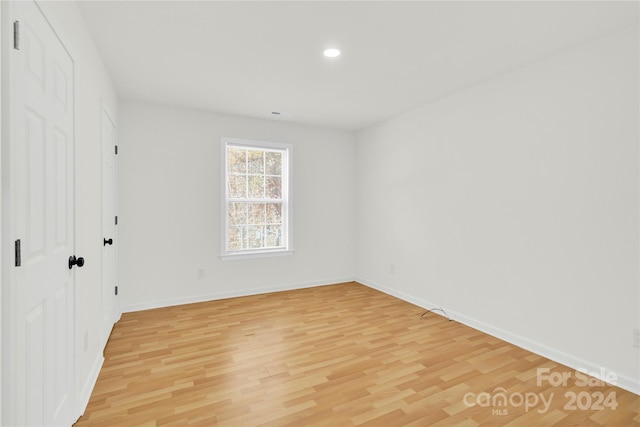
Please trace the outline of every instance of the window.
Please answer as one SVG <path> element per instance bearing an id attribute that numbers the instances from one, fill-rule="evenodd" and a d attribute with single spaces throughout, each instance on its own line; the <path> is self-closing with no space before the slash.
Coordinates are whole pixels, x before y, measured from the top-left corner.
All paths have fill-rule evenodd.
<path id="1" fill-rule="evenodd" d="M 289 170 L 292 149 L 290 145 L 266 142 L 222 138 L 223 175 L 223 238 L 222 257 L 232 256 L 271 255 L 291 253 Z"/>

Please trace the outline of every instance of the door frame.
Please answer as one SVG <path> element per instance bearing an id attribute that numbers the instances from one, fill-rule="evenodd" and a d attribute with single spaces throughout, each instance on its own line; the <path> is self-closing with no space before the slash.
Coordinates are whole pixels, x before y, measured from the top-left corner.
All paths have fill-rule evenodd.
<path id="1" fill-rule="evenodd" d="M 13 24 L 10 19 L 13 11 L 11 2 L 0 1 L 0 91 L 2 95 L 0 105 L 0 262 L 0 419 L 0 425 L 14 425 L 16 417 L 14 399 L 11 392 L 16 389 L 16 377 L 11 366 L 12 358 L 10 351 L 14 337 L 15 312 L 12 308 L 13 297 L 12 292 L 15 281 L 14 252 L 12 211 L 9 202 L 12 197 L 12 188 L 10 162 L 11 156 L 11 105 L 12 101 L 8 95 L 10 91 L 11 54 L 13 50 Z M 47 10 L 48 6 L 38 0 L 32 0 L 44 17 L 69 55 L 74 66 L 74 80 L 71 91 L 74 99 L 72 114 L 75 120 L 72 131 L 74 153 L 72 166 L 75 174 L 76 124 L 76 92 L 75 71 L 78 57 L 62 28 Z M 79 393 L 78 385 L 79 363 L 74 363 L 74 393 L 72 407 L 76 420 L 81 415 L 78 401 Z M 73 349 L 76 362 L 81 359 L 75 343 Z M 74 181 L 74 224 L 75 228 L 75 179 Z M 74 232 L 74 252 L 77 245 L 77 236 Z M 73 330 L 74 336 L 73 341 L 77 341 L 76 326 Z M 76 325 L 78 319 L 74 318 Z M 74 294 L 74 305 L 76 299 Z"/>
<path id="2" fill-rule="evenodd" d="M 5 257 L 8 258 L 7 251 L 5 240 L 5 222 L 7 205 L 4 201 L 5 197 L 5 184 L 6 180 L 5 173 L 7 169 L 5 163 L 5 133 L 4 127 L 6 107 L 7 100 L 1 95 L 5 92 L 5 65 L 6 61 L 4 57 L 7 53 L 5 30 L 8 26 L 5 22 L 5 14 L 6 2 L 0 2 L 0 100 L 3 100 L 0 104 L 0 181 L 1 185 L 0 192 L 0 336 L 2 337 L 0 341 L 0 425 L 6 425 L 3 408 L 5 407 L 5 395 L 4 391 L 5 383 L 5 375 L 4 338 L 6 335 L 4 313 L 5 298 L 4 300 L 6 278 L 5 267 L 8 263 Z"/>
<path id="3" fill-rule="evenodd" d="M 1 217 L 0 234 L 1 238 L 0 251 L 0 315 L 1 335 L 0 350 L 1 358 L 0 375 L 2 379 L 0 383 L 0 424 L 9 426 L 10 391 L 13 385 L 8 383 L 12 378 L 6 350 L 10 349 L 9 305 L 12 272 L 10 267 L 12 258 L 10 236 L 10 222 L 11 214 L 8 202 L 11 196 L 10 189 L 9 156 L 10 152 L 9 141 L 9 110 L 10 104 L 7 96 L 2 96 L 0 106 L 1 139 L 0 150 L 0 170 L 1 194 L 0 201 Z M 8 16 L 9 8 L 8 2 L 0 2 L 0 41 L 1 45 L 0 70 L 0 92 L 6 95 L 9 91 L 9 55 L 11 34 L 9 30 L 10 24 Z"/>

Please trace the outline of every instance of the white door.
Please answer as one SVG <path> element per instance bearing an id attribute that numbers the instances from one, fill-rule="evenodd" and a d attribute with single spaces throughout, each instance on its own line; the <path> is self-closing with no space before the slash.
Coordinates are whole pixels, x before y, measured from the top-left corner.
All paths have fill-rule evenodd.
<path id="1" fill-rule="evenodd" d="M 72 59 L 38 6 L 32 1 L 10 3 L 10 20 L 19 26 L 19 47 L 10 51 L 10 185 L 11 239 L 20 242 L 20 265 L 12 268 L 11 283 L 10 365 L 11 379 L 9 390 L 11 425 L 71 425 L 77 417 L 74 366 L 75 337 L 74 332 L 74 270 L 69 268 L 69 257 L 74 254 L 74 185 L 73 163 L 74 149 L 74 65 Z"/>
<path id="2" fill-rule="evenodd" d="M 112 328 L 118 317 L 119 311 L 117 307 L 116 289 L 117 271 L 116 267 L 117 251 L 116 220 L 116 209 L 117 203 L 116 182 L 117 172 L 116 155 L 115 151 L 117 142 L 116 137 L 116 127 L 108 112 L 103 107 L 102 116 L 102 145 L 103 149 L 102 170 L 102 198 L 103 246 L 102 297 L 103 315 L 101 331 L 103 343 L 106 343 Z"/>

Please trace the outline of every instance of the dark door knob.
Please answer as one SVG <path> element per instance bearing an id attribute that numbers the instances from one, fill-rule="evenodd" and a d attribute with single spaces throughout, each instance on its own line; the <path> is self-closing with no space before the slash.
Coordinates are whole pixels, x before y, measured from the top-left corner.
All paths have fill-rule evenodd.
<path id="1" fill-rule="evenodd" d="M 104 238 L 103 241 L 103 246 L 110 245 L 114 244 L 113 243 L 113 239 L 111 238 L 108 239 Z"/>
<path id="2" fill-rule="evenodd" d="M 69 257 L 68 264 L 69 269 L 72 269 L 75 264 L 79 267 L 83 267 L 85 262 L 84 258 L 80 257 L 76 258 L 76 257 L 77 256 L 73 255 Z"/>

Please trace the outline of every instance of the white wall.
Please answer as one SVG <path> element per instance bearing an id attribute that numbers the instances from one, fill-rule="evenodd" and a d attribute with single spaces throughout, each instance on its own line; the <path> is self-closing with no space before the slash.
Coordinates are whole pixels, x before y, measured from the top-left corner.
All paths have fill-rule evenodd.
<path id="1" fill-rule="evenodd" d="M 77 385 L 82 400 L 88 400 L 103 360 L 104 343 L 100 335 L 102 301 L 101 280 L 102 244 L 101 171 L 102 159 L 101 136 L 101 110 L 103 101 L 113 114 L 117 114 L 118 106 L 117 96 L 97 51 L 76 2 L 40 2 L 47 17 L 70 50 L 74 60 L 75 80 L 75 209 L 76 255 L 85 257 L 85 267 L 76 270 L 76 338 L 79 356 Z M 87 346 L 85 350 L 85 335 L 87 339 Z M 81 401 L 81 406 L 87 402 Z"/>
<path id="2" fill-rule="evenodd" d="M 454 318 L 577 368 L 615 370 L 622 386 L 640 393 L 640 349 L 632 347 L 632 331 L 640 326 L 639 255 L 639 143 L 638 26 L 583 45 L 359 132 L 357 136 L 357 278 L 366 283 L 426 307 L 443 306 Z"/>
<path id="3" fill-rule="evenodd" d="M 119 173 L 119 297 L 124 311 L 275 290 L 352 280 L 355 272 L 354 189 L 355 139 L 353 133 L 217 114 L 129 101 L 120 104 L 118 169 Z M 290 256 L 230 261 L 220 261 L 220 137 L 263 140 L 293 144 L 292 177 L 294 254 Z M 203 269 L 206 277 L 198 280 L 197 269 Z"/>

